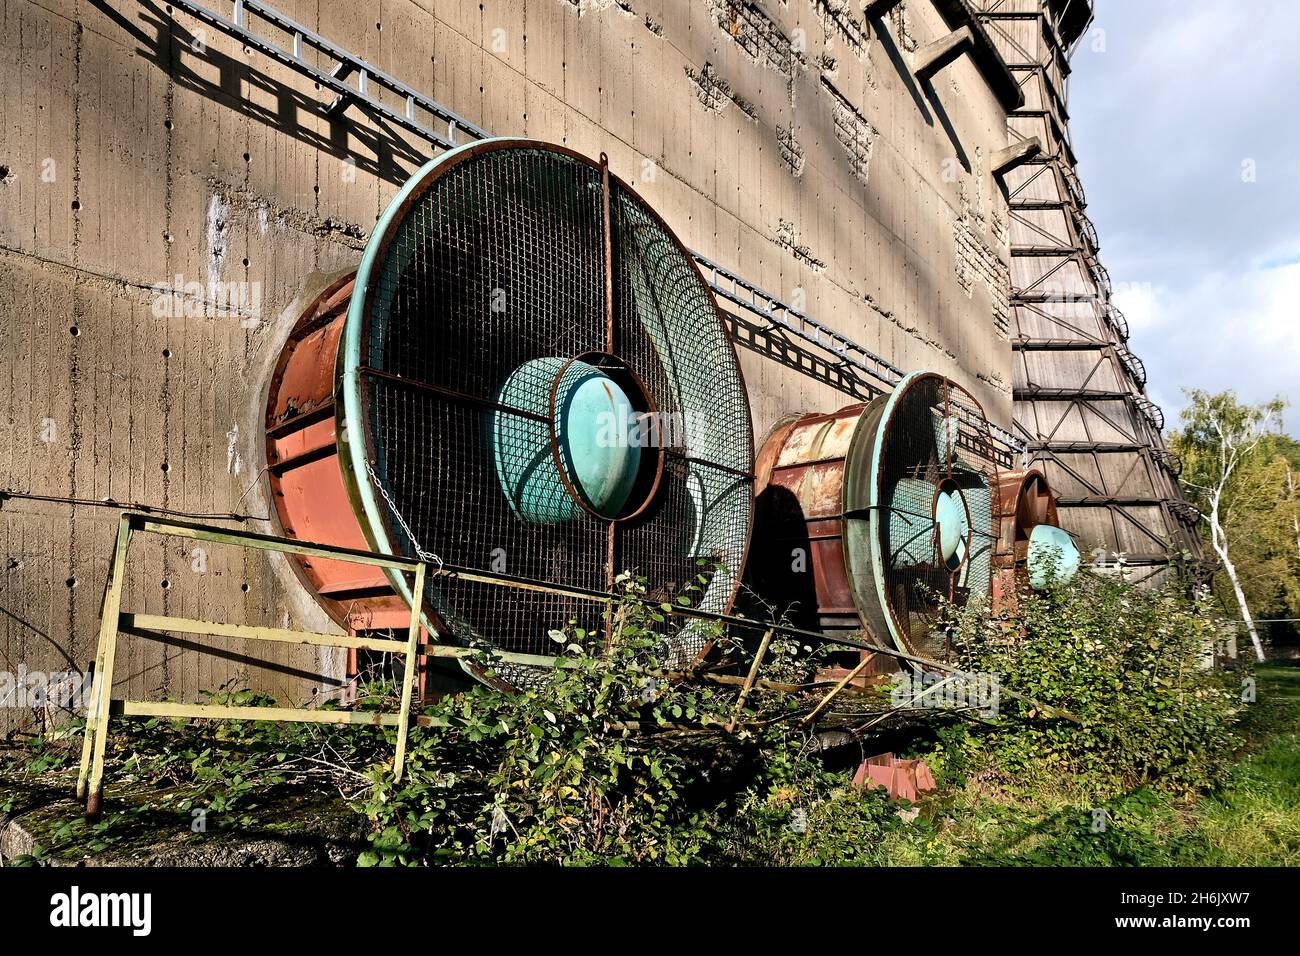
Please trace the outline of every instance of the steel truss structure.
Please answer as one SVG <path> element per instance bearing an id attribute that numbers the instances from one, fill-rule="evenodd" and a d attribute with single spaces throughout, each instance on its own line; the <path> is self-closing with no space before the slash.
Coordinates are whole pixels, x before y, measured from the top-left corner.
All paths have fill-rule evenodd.
<path id="1" fill-rule="evenodd" d="M 1167 577 L 1171 560 L 1183 552 L 1203 561 L 1195 510 L 1184 500 L 1177 481 L 1181 462 L 1164 447 L 1164 414 L 1146 395 L 1147 369 L 1128 346 L 1129 326 L 1112 301 L 1112 282 L 1100 259 L 1097 232 L 1085 212 L 1086 201 L 1069 135 L 1067 100 L 1070 56 L 1092 22 L 1091 0 L 975 0 L 976 13 L 1024 92 L 1024 104 L 1009 116 L 1013 143 L 1037 138 L 1041 152 L 1004 176 L 1010 209 L 1015 431 L 1058 495 L 1061 525 L 1084 540 L 1102 546 L 1093 556 L 1145 568 L 1132 577 L 1157 582 Z"/>

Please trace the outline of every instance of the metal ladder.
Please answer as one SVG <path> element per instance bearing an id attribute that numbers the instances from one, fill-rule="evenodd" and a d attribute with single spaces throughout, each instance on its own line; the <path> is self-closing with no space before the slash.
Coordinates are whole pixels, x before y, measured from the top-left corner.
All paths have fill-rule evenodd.
<path id="1" fill-rule="evenodd" d="M 353 54 L 259 0 L 234 0 L 231 15 L 227 17 L 203 5 L 185 0 L 173 0 L 174 6 L 213 28 L 291 68 L 336 93 L 338 97 L 326 108 L 328 112 L 338 112 L 355 102 L 443 149 L 455 148 L 459 134 L 464 133 L 469 140 L 487 138 L 490 134 L 477 125 Z M 334 65 L 328 72 L 308 62 L 305 55 L 309 50 L 333 61 Z M 269 37 L 276 30 L 289 42 L 287 49 Z M 383 100 L 384 93 L 404 104 L 400 109 Z M 425 116 L 444 127 L 441 133 Z"/>

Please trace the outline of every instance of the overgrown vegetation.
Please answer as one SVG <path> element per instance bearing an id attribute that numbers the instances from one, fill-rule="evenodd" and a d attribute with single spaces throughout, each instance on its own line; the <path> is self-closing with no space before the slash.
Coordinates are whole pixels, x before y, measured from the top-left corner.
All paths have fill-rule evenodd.
<path id="1" fill-rule="evenodd" d="M 93 830 L 68 808 L 41 833 L 45 849 L 29 863 L 131 847 L 131 826 L 165 823 L 198 840 L 265 824 L 269 809 L 295 794 L 334 792 L 337 811 L 360 823 L 354 857 L 362 865 L 515 864 L 683 865 L 954 864 L 964 863 L 1107 864 L 1297 862 L 1300 857 L 1300 707 L 1273 687 L 1295 672 L 1273 671 L 1260 684 L 1261 702 L 1241 724 L 1243 675 L 1200 666 L 1215 631 L 1203 613 L 1171 592 L 1150 593 L 1086 574 L 1043 595 L 1022 594 L 1017 617 L 971 608 L 950 622 L 967 669 L 998 672 L 1003 687 L 1048 706 L 1046 710 L 1003 693 L 996 718 L 937 710 L 890 723 L 890 741 L 873 737 L 835 747 L 827 726 L 862 727 L 884 708 L 881 693 L 844 695 L 809 725 L 801 720 L 826 686 L 799 695 L 756 687 L 732 731 L 737 687 L 704 671 L 682 681 L 664 673 L 665 610 L 630 599 L 617 607 L 613 641 L 572 628 L 556 635 L 562 662 L 528 693 L 508 694 L 483 687 L 438 702 L 411 735 L 406 775 L 399 785 L 391 777 L 392 738 L 370 728 L 155 721 L 112 740 L 106 817 Z M 886 749 L 928 759 L 940 786 L 913 807 L 852 786 L 852 770 L 862 758 Z M 811 663 L 803 647 L 792 643 L 761 676 L 807 682 Z M 4 776 L 43 777 L 66 770 L 17 762 L 47 760 L 40 747 L 10 762 Z M 196 809 L 207 815 L 207 834 L 189 833 Z M 120 795 L 135 788 L 148 798 L 134 805 Z M 1248 743 L 1255 753 L 1234 766 L 1231 759 Z"/>
<path id="2" fill-rule="evenodd" d="M 1077 718 L 1040 721 L 1032 705 L 1003 695 L 1000 720 L 970 734 L 962 747 L 985 765 L 985 775 L 1007 785 L 1032 779 L 1047 785 L 1062 779 L 1079 790 L 1106 796 L 1145 786 L 1187 794 L 1215 784 L 1239 742 L 1232 729 L 1242 705 L 1242 674 L 1210 667 L 1213 653 L 1222 642 L 1219 626 L 1208 607 L 1192 603 L 1173 590 L 1152 591 L 1135 588 L 1116 579 L 1086 574 L 1071 585 L 1021 593 L 1016 612 L 970 607 L 954 619 L 956 637 L 967 671 L 1000 674 L 1000 685 Z"/>

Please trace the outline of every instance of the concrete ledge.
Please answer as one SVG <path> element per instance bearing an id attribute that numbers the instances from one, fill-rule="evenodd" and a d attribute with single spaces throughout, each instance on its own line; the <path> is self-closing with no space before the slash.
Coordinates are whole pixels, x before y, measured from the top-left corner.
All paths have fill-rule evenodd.
<path id="1" fill-rule="evenodd" d="M 954 61 L 963 54 L 973 50 L 973 34 L 967 25 L 933 41 L 917 51 L 914 61 L 914 72 L 919 78 L 927 79 Z"/>
<path id="2" fill-rule="evenodd" d="M 932 0 L 951 30 L 958 31 L 968 27 L 971 35 L 971 56 L 986 82 L 1008 113 L 1018 109 L 1024 104 L 1023 92 L 967 0 Z"/>
<path id="3" fill-rule="evenodd" d="M 1019 166 L 1030 161 L 1042 153 L 1040 140 L 1036 137 L 1029 137 L 1005 148 L 994 154 L 991 160 L 991 170 L 994 175 L 1004 175 Z"/>

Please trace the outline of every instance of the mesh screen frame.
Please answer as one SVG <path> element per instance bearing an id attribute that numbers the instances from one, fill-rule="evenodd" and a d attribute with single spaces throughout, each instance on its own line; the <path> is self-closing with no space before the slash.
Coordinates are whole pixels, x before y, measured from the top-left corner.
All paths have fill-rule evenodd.
<path id="1" fill-rule="evenodd" d="M 849 458 L 855 472 L 845 477 L 846 555 L 859 608 L 868 627 L 906 653 L 941 660 L 951 655 L 945 639 L 933 631 L 938 601 L 929 594 L 945 595 L 959 606 L 988 594 L 991 586 L 991 550 L 996 540 L 999 514 L 992 490 L 998 488 L 998 454 L 982 407 L 970 392 L 941 374 L 921 370 L 908 374 L 888 397 L 874 401 L 863 414 Z M 896 492 L 916 498 L 915 488 L 897 488 L 900 482 L 960 488 L 970 527 L 963 563 L 957 569 L 946 569 L 937 552 L 937 540 L 922 545 L 899 535 L 891 501 Z M 896 563 L 892 545 L 905 541 L 912 564 Z M 929 563 L 916 560 L 918 550 L 931 554 Z"/>
<path id="2" fill-rule="evenodd" d="M 652 598 L 672 599 L 698 572 L 697 559 L 721 562 L 728 572 L 712 575 L 695 607 L 720 613 L 731 609 L 748 549 L 753 513 L 754 452 L 752 422 L 740 367 L 715 299 L 684 246 L 655 212 L 602 164 L 566 148 L 525 140 L 486 140 L 453 150 L 422 168 L 394 199 L 375 229 L 362 262 L 340 353 L 339 429 L 349 490 L 373 548 L 389 553 L 433 552 L 448 563 L 491 571 L 495 547 L 504 551 L 505 573 L 535 581 L 608 592 L 611 524 L 616 525 L 617 571 L 632 570 L 649 578 Z M 492 479 L 484 423 L 506 414 L 534 424 L 552 396 L 530 396 L 526 408 L 501 404 L 494 392 L 505 375 L 529 359 L 599 354 L 611 353 L 639 378 L 660 422 L 661 470 L 646 508 L 610 523 L 589 512 L 558 524 L 523 527 Z M 427 625 L 454 642 L 552 657 L 547 631 L 575 620 L 590 633 L 599 632 L 602 604 L 432 576 L 423 597 Z M 699 626 L 678 626 L 673 642 L 677 657 L 688 659 L 705 650 Z M 411 599 L 405 581 L 393 580 L 400 594 Z"/>

